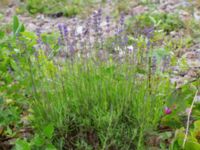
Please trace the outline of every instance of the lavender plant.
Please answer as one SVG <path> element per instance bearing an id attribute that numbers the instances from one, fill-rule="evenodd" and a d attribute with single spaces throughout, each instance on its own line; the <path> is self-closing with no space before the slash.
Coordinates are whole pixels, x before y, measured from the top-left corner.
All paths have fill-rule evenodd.
<path id="1" fill-rule="evenodd" d="M 169 100 L 174 101 L 178 99 L 172 94 L 182 95 L 181 87 L 174 92 L 173 87 L 165 73 L 170 69 L 170 61 L 171 57 L 169 52 L 170 44 L 162 46 L 158 44 L 159 40 L 166 42 L 162 39 L 157 40 L 156 37 L 160 33 L 158 26 L 148 26 L 143 30 L 136 33 L 138 34 L 130 34 L 126 32 L 127 27 L 125 23 L 125 13 L 120 14 L 118 21 L 114 22 L 111 16 L 104 16 L 102 9 L 100 9 L 91 16 L 85 20 L 79 21 L 72 17 L 71 22 L 59 23 L 55 32 L 51 33 L 43 33 L 39 28 L 35 34 L 24 30 L 15 18 L 15 24 L 19 24 L 14 29 L 13 39 L 9 39 L 6 43 L 0 43 L 0 55 L 1 73 L 4 81 L 9 83 L 12 77 L 13 83 L 18 82 L 23 83 L 19 90 L 14 90 L 13 98 L 20 93 L 25 91 L 23 98 L 28 97 L 27 103 L 30 108 L 27 117 L 31 123 L 31 127 L 35 132 L 33 140 L 17 140 L 16 145 L 16 149 L 22 145 L 31 146 L 31 149 L 109 149 L 149 149 L 147 139 L 149 132 L 153 133 L 161 129 L 163 122 L 170 118 L 171 121 L 175 120 L 173 115 L 178 113 L 177 107 L 171 105 Z M 192 90 L 183 88 L 184 92 L 188 93 L 179 98 L 182 102 L 185 99 L 190 100 Z M 5 119 L 4 125 L 10 116 L 7 110 L 5 118 L 4 113 L 4 105 L 1 110 L 1 118 Z M 9 109 L 18 116 L 16 120 L 21 122 L 19 118 L 21 111 Z M 11 127 L 9 121 L 8 132 Z M 15 138 L 16 134 L 10 134 Z M 15 131 L 15 125 L 12 130 Z M 182 105 L 178 107 L 186 107 Z M 14 117 L 11 121 L 15 121 Z"/>
<path id="2" fill-rule="evenodd" d="M 158 126 L 160 118 L 163 114 L 163 104 L 167 93 L 171 92 L 171 85 L 168 79 L 160 77 L 159 81 L 156 75 L 157 65 L 157 60 L 156 56 L 151 56 L 154 46 L 152 42 L 154 28 L 146 30 L 146 36 L 134 37 L 134 41 L 130 41 L 130 36 L 125 33 L 124 15 L 122 13 L 114 31 L 115 35 L 112 34 L 110 17 L 106 17 L 106 30 L 103 30 L 102 10 L 99 10 L 93 14 L 93 18 L 89 18 L 79 31 L 80 27 L 78 23 L 74 18 L 72 21 L 72 26 L 63 24 L 58 25 L 59 36 L 56 44 L 58 47 L 59 51 L 63 51 L 69 54 L 62 63 L 58 63 L 60 52 L 55 59 L 50 60 L 40 48 L 34 59 L 30 59 L 30 64 L 36 68 L 34 71 L 30 72 L 35 90 L 33 91 L 34 99 L 31 103 L 33 117 L 32 121 L 36 130 L 41 133 L 42 127 L 51 123 L 55 129 L 53 140 L 54 144 L 63 149 L 68 148 L 78 148 L 78 145 L 85 142 L 94 149 L 109 149 L 114 146 L 117 149 L 145 149 L 144 143 L 146 131 L 150 129 L 153 130 Z M 112 45 L 107 46 L 105 42 L 113 35 Z M 115 50 L 114 54 L 105 48 L 111 47 Z M 63 139 L 63 144 L 55 141 L 61 141 Z M 140 65 L 134 63 L 139 61 Z M 72 134 L 75 138 L 71 139 Z M 38 42 L 39 45 L 44 42 Z M 140 71 L 144 68 L 144 72 Z M 90 136 L 94 137 L 91 140 Z"/>

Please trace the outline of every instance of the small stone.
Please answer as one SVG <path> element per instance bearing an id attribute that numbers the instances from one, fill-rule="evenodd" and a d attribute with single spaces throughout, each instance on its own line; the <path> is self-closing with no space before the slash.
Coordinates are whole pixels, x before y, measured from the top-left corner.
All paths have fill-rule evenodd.
<path id="1" fill-rule="evenodd" d="M 181 20 L 185 21 L 190 19 L 191 17 L 191 15 L 187 12 L 182 10 L 182 11 L 179 12 L 179 17 L 180 15 Z"/>
<path id="2" fill-rule="evenodd" d="M 196 8 L 195 7 L 193 15 L 195 20 L 198 21 L 200 21 L 200 10 L 199 10 Z"/>
<path id="3" fill-rule="evenodd" d="M 33 31 L 36 30 L 37 26 L 35 24 L 31 23 L 30 22 L 27 26 L 27 28 L 33 30 Z"/>
<path id="4" fill-rule="evenodd" d="M 131 10 L 131 14 L 133 15 L 137 15 L 143 13 L 148 10 L 148 8 L 144 6 L 140 5 L 135 7 Z"/>
<path id="5" fill-rule="evenodd" d="M 191 59 L 187 60 L 187 63 L 189 67 L 194 68 L 200 68 L 200 61 L 198 60 L 189 60 Z"/>
<path id="6" fill-rule="evenodd" d="M 192 51 L 190 52 L 188 52 L 185 54 L 186 58 L 190 59 L 194 59 L 198 58 L 198 54 L 197 56 L 196 53 Z"/>
<path id="7" fill-rule="evenodd" d="M 187 76 L 191 77 L 192 78 L 197 77 L 197 73 L 193 70 L 189 70 L 189 73 L 188 71 Z"/>

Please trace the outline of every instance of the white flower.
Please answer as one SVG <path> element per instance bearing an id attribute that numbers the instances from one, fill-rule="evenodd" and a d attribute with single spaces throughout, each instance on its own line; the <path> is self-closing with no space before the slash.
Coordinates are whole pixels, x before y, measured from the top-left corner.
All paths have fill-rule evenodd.
<path id="1" fill-rule="evenodd" d="M 133 46 L 131 45 L 129 46 L 127 46 L 127 49 L 130 51 L 128 52 L 133 52 Z"/>
<path id="2" fill-rule="evenodd" d="M 119 56 L 121 57 L 125 55 L 125 51 L 121 50 L 119 52 Z"/>
<path id="3" fill-rule="evenodd" d="M 81 34 L 83 31 L 83 27 L 82 26 L 78 26 L 77 29 L 77 34 Z"/>

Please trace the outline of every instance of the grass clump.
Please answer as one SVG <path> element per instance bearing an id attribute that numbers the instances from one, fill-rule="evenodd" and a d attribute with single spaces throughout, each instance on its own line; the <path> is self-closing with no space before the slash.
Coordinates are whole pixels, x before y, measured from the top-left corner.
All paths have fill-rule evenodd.
<path id="1" fill-rule="evenodd" d="M 44 1 L 36 0 L 27 0 L 26 5 L 26 7 L 29 13 L 33 14 L 40 13 L 48 15 L 56 16 L 55 15 L 59 16 L 62 15 L 67 17 L 71 17 L 81 13 L 83 12 L 83 10 L 82 8 L 91 6 L 94 2 L 95 1 L 88 0 L 82 1 L 84 0 L 72 0 L 74 1 L 68 0 L 42 0 Z"/>
<path id="2" fill-rule="evenodd" d="M 101 62 L 96 59 L 86 59 L 74 58 L 73 62 L 68 61 L 63 65 L 55 64 L 46 60 L 44 55 L 41 53 L 37 62 L 37 66 L 41 68 L 33 75 L 35 88 L 34 101 L 32 104 L 34 127 L 41 132 L 42 127 L 52 124 L 55 128 L 54 139 L 55 145 L 59 145 L 58 140 L 63 139 L 62 148 L 87 148 L 91 147 L 101 149 L 108 149 L 114 147 L 118 149 L 143 148 L 144 137 L 147 130 L 152 130 L 156 129 L 160 118 L 163 113 L 163 102 L 167 99 L 166 95 L 171 90 L 170 85 L 168 80 L 160 77 L 153 77 L 151 82 L 152 86 L 149 90 L 148 76 L 137 73 L 136 67 L 129 62 L 117 63 L 110 59 L 105 62 Z"/>
<path id="3" fill-rule="evenodd" d="M 127 30 L 128 33 L 134 33 L 136 29 L 140 29 L 142 31 L 147 28 L 150 27 L 154 26 L 166 33 L 168 34 L 169 33 L 176 30 L 184 27 L 184 25 L 182 21 L 181 20 L 178 15 L 174 14 L 160 13 L 155 12 L 150 14 L 148 13 L 144 13 L 140 15 L 135 16 L 129 19 L 127 22 L 128 27 Z"/>

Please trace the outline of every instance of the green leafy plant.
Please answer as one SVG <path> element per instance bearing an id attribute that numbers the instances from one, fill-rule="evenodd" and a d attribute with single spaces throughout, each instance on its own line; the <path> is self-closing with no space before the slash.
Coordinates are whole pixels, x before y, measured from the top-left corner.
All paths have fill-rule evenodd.
<path id="1" fill-rule="evenodd" d="M 55 127 L 57 138 L 63 138 L 67 135 L 74 133 L 77 137 L 75 142 L 84 140 L 91 143 L 90 139 L 84 138 L 87 134 L 93 134 L 90 136 L 95 136 L 97 146 L 103 149 L 108 148 L 113 145 L 113 144 L 119 148 L 127 148 L 135 144 L 139 147 L 143 147 L 144 133 L 149 129 L 153 129 L 157 126 L 160 117 L 163 113 L 163 103 L 166 95 L 171 89 L 169 81 L 164 79 L 165 78 L 152 77 L 152 85 L 151 93 L 147 90 L 148 86 L 146 80 L 138 82 L 137 72 L 134 67 L 127 63 L 121 65 L 116 63 L 112 59 L 108 62 L 97 65 L 91 60 L 83 60 L 76 58 L 72 63 L 68 62 L 63 66 L 59 66 L 47 59 L 44 53 L 40 52 L 36 61 L 31 61 L 32 65 L 40 67 L 33 75 L 36 92 L 34 93 L 35 99 L 32 104 L 33 116 L 32 120 L 34 125 L 37 130 L 42 131 L 41 127 L 52 122 Z M 156 95 L 158 89 L 161 94 Z M 125 142 L 118 140 L 124 138 Z M 125 122 L 130 122 L 128 127 Z M 158 84 L 163 85 L 158 88 Z M 116 136 L 116 141 L 112 139 Z M 131 143 L 128 145 L 123 142 Z M 134 136 L 129 133 L 135 133 Z M 62 67 L 62 71 L 58 69 Z M 66 142 L 67 146 L 70 143 Z M 88 144 L 92 146 L 96 145 Z M 145 80 L 146 76 L 143 77 Z"/>
<path id="2" fill-rule="evenodd" d="M 0 52 L 0 92 L 1 101 L 0 106 L 0 130 L 1 128 L 0 137 L 1 141 L 0 140 L 0 145 L 5 145 L 1 142 L 6 139 L 18 138 L 21 133 L 20 129 L 28 127 L 28 125 L 24 123 L 25 114 L 27 113 L 27 104 L 24 100 L 27 98 L 27 94 L 25 91 L 26 83 L 23 79 L 22 73 L 19 69 L 18 63 L 19 61 L 21 66 L 26 66 L 26 58 L 21 56 L 24 56 L 24 52 L 18 44 L 19 44 L 16 39 L 25 31 L 24 25 L 20 22 L 16 15 L 14 16 L 12 26 L 13 27 L 12 34 L 8 34 L 6 30 L 2 29 L 1 31 L 0 46 L 1 51 Z M 28 146 L 25 142 L 21 142 L 21 146 L 22 145 Z M 5 147 L 0 147 L 3 148 Z"/>
<path id="3" fill-rule="evenodd" d="M 17 139 L 16 143 L 15 144 L 15 148 L 13 149 L 18 150 L 29 150 L 33 149 L 40 150 L 38 149 L 51 150 L 56 150 L 55 146 L 51 143 L 51 140 L 53 136 L 54 130 L 54 128 L 52 124 L 51 124 L 47 125 L 47 126 L 43 128 L 43 132 L 42 132 L 39 134 L 35 134 L 33 138 L 32 138 L 30 142 L 29 142 L 26 140 L 21 139 Z"/>
<path id="4" fill-rule="evenodd" d="M 36 0 L 28 0 L 27 3 L 27 8 L 28 12 L 32 14 L 41 13 L 51 15 L 53 15 L 58 13 L 62 13 L 62 15 L 69 17 L 74 16 L 81 13 L 84 10 L 81 8 L 89 5 L 94 1 L 86 0 L 87 1 L 79 0 L 72 1 L 70 0 L 42 0 L 44 1 Z"/>
<path id="5" fill-rule="evenodd" d="M 19 34 L 20 32 L 24 32 L 25 31 L 25 27 L 24 26 L 19 20 L 17 16 L 14 16 L 13 19 L 13 33 L 15 36 Z"/>
<path id="6" fill-rule="evenodd" d="M 200 149 L 200 128 L 199 130 L 200 125 L 200 121 L 198 120 L 194 122 L 194 128 L 190 130 L 190 134 L 187 139 L 185 144 L 185 148 L 183 149 L 188 150 L 192 149 L 196 150 Z M 185 135 L 184 131 L 186 130 L 183 128 L 182 128 L 176 131 L 176 133 L 175 138 L 172 145 L 171 144 L 171 149 L 176 149 L 174 150 L 182 148 L 183 142 Z"/>
<path id="7" fill-rule="evenodd" d="M 143 31 L 144 29 L 149 28 L 153 26 L 157 28 L 158 30 L 162 30 L 166 33 L 168 33 L 177 29 L 183 28 L 183 23 L 178 16 L 173 14 L 168 13 L 161 13 L 155 12 L 155 13 L 148 14 L 150 13 L 144 13 L 140 15 L 135 16 L 129 19 L 127 22 L 128 27 L 127 30 L 130 33 L 134 33 L 135 31 L 135 29 Z"/>

